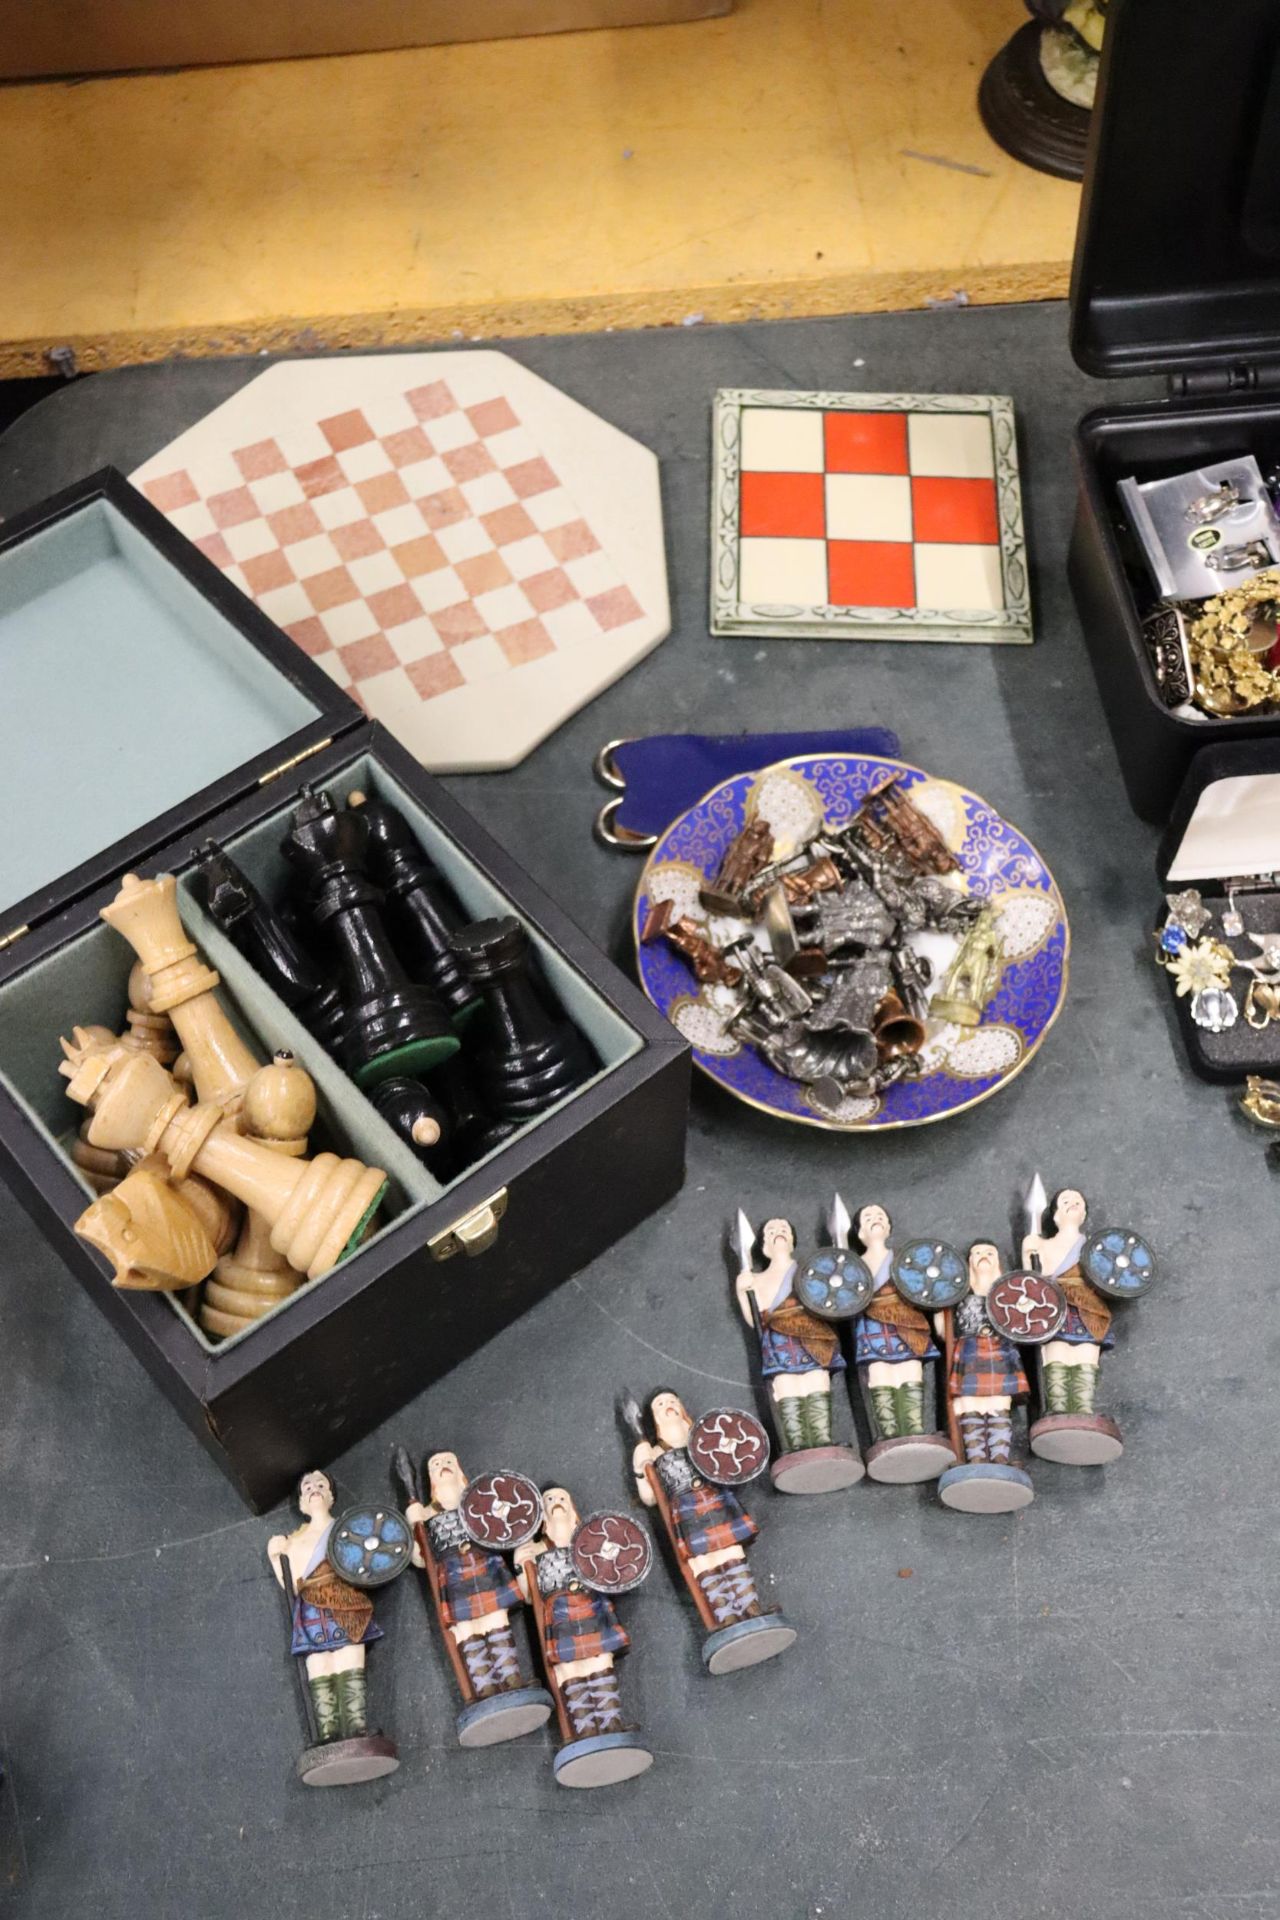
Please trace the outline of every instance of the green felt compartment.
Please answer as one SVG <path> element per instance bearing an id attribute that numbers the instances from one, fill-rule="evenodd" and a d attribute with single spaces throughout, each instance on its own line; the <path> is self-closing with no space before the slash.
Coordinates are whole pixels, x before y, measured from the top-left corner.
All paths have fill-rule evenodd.
<path id="1" fill-rule="evenodd" d="M 76 936 L 0 986 L 0 1082 L 43 1136 L 66 1154 L 84 1115 L 67 1097 L 58 1069 L 60 1033 L 70 1036 L 74 1024 L 100 1024 L 119 1032 L 124 1026 L 132 951 L 114 930 L 101 923 Z M 265 1059 L 282 1047 L 293 1052 L 317 1084 L 318 1116 L 309 1151 L 343 1151 L 384 1169 L 390 1178 L 378 1233 L 385 1233 L 448 1192 L 408 1150 L 337 1063 L 331 1060 L 203 911 L 188 867 L 178 872 L 181 912 L 190 935 L 222 977 L 221 999 L 250 1046 Z M 369 754 L 356 754 L 324 783 L 339 805 L 356 788 L 398 806 L 472 918 L 508 912 L 506 899 L 408 793 Z M 603 1064 L 595 1080 L 642 1049 L 643 1041 L 588 982 L 530 927 L 545 977 L 562 1005 L 590 1040 Z M 288 871 L 278 846 L 298 794 L 290 790 L 274 813 L 223 844 L 268 899 L 280 897 Z M 221 1343 L 209 1341 L 175 1295 L 165 1296 L 203 1348 L 214 1355 L 255 1337 L 256 1326 Z M 286 1312 L 326 1281 L 323 1275 L 275 1307 L 267 1318 Z M 85 1188 L 87 1205 L 93 1191 L 72 1166 Z M 544 1115 L 520 1131 L 536 1130 Z M 505 1145 L 487 1158 L 501 1158 Z"/>
<path id="2" fill-rule="evenodd" d="M 57 880 L 85 860 L 293 735 L 320 711 L 105 500 L 96 500 L 26 539 L 5 556 L 0 582 L 0 814 L 39 829 L 6 833 L 0 876 L 0 911 Z"/>

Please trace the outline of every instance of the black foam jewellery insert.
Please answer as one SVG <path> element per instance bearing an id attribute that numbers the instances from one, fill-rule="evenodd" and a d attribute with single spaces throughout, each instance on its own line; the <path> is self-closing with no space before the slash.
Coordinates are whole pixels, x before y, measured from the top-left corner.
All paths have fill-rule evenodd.
<path id="1" fill-rule="evenodd" d="M 0 1142 L 9 1183 L 81 1283 L 253 1506 L 271 1505 L 306 1466 L 331 1459 L 670 1197 L 682 1179 L 689 1050 L 667 1023 L 462 809 L 117 476 L 97 476 L 9 526 L 0 542 L 0 670 L 35 676 L 26 651 L 38 646 L 63 695 L 48 717 L 50 751 L 81 752 L 67 805 L 90 808 L 115 770 L 127 792 L 58 825 L 48 856 L 28 848 L 0 879 L 0 1020 Z M 289 1047 L 317 1082 L 318 1116 L 310 1151 L 336 1145 L 389 1173 L 380 1229 L 347 1259 L 232 1339 L 211 1343 L 177 1296 L 113 1289 L 106 1261 L 71 1230 L 94 1195 L 68 1155 L 81 1118 L 58 1074 L 58 1037 L 79 1022 L 122 1028 L 132 949 L 98 917 L 127 871 L 176 873 L 185 924 L 222 979 L 221 999 L 258 1053 Z M 192 849 L 216 837 L 268 897 L 278 897 L 285 874 L 279 843 L 304 781 L 343 800 L 356 787 L 399 808 L 469 915 L 515 913 L 528 929 L 544 978 L 601 1063 L 590 1080 L 443 1187 L 402 1144 L 366 1098 L 217 929 L 199 903 Z M 218 670 L 205 686 L 203 718 L 216 724 L 218 700 L 256 720 L 234 741 L 192 749 L 191 762 L 210 779 L 184 802 L 173 794 L 186 762 L 163 741 L 151 766 L 138 769 L 159 728 L 198 730 L 202 715 L 182 700 L 178 668 L 189 656 Z M 15 796 L 23 764 L 42 780 L 37 746 L 14 724 L 5 742 Z M 73 671 L 94 649 L 92 699 L 77 709 Z M 164 707 L 136 675 L 169 666 Z M 71 852 L 74 870 L 59 879 L 48 863 Z"/>
<path id="2" fill-rule="evenodd" d="M 1280 463 L 1280 216 L 1275 187 L 1280 156 L 1280 13 L 1271 0 L 1233 0 L 1229 7 L 1205 6 L 1202 0 L 1111 0 L 1072 283 L 1072 349 L 1083 369 L 1101 377 L 1165 376 L 1167 397 L 1096 410 L 1081 421 L 1075 444 L 1078 500 L 1068 565 L 1085 638 L 1132 805 L 1143 818 L 1164 823 L 1194 753 L 1216 743 L 1280 737 L 1280 714 L 1185 718 L 1165 708 L 1142 637 L 1141 617 L 1159 598 L 1115 491 L 1120 478 L 1146 480 L 1252 453 L 1265 472 Z"/>

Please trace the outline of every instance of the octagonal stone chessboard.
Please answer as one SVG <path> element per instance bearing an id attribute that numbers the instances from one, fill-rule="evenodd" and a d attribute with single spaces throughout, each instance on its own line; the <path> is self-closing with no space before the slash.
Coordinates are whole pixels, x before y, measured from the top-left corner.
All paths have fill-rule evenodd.
<path id="1" fill-rule="evenodd" d="M 514 766 L 561 723 L 658 645 L 670 628 L 658 464 L 653 453 L 503 353 L 464 351 L 286 362 L 268 369 L 131 474 L 132 482 L 366 710 L 434 771 L 491 770 Z"/>

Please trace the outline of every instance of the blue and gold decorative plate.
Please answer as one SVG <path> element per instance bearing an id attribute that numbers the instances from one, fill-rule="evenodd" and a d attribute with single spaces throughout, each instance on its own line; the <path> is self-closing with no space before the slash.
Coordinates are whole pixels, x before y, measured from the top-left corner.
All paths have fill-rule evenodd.
<path id="1" fill-rule="evenodd" d="M 1033 1057 L 1062 1008 L 1067 986 L 1070 934 L 1061 895 L 1036 849 L 977 794 L 900 762 L 877 757 L 806 757 L 733 778 L 714 789 L 665 831 L 650 855 L 638 886 L 633 919 L 641 984 L 653 1003 L 691 1043 L 697 1066 L 742 1101 L 791 1121 L 852 1133 L 927 1124 L 972 1107 L 1007 1085 Z M 871 788 L 894 772 L 957 857 L 968 891 L 990 902 L 996 917 L 1004 963 L 998 985 L 977 1028 L 930 1020 L 921 1076 L 892 1085 L 879 1095 L 847 1096 L 834 1105 L 821 1102 L 813 1089 L 780 1074 L 728 1028 L 737 1003 L 731 989 L 698 983 L 687 959 L 663 939 L 642 942 L 640 934 L 652 904 L 670 900 L 675 918 L 686 914 L 719 946 L 745 923 L 708 914 L 699 899 L 699 887 L 717 869 L 731 841 L 751 820 L 762 816 L 774 830 L 776 857 L 791 854 L 827 824 L 836 830 L 847 822 Z"/>

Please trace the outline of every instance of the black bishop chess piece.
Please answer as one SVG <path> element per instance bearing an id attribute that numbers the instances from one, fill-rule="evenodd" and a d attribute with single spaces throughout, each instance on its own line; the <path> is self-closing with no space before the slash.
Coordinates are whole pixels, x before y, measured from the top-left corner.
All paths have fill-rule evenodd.
<path id="1" fill-rule="evenodd" d="M 531 949 L 526 929 L 512 916 L 479 920 L 452 936 L 451 945 L 472 985 L 484 996 L 483 1026 L 477 1022 L 475 1051 L 469 1054 L 481 1097 L 500 1122 L 523 1123 L 569 1093 L 594 1071 L 595 1063 L 585 1038 L 563 1014 L 550 1012 L 530 973 Z"/>
<path id="2" fill-rule="evenodd" d="M 449 1178 L 453 1170 L 451 1140 L 454 1124 L 448 1112 L 421 1081 L 402 1076 L 394 1076 L 383 1080 L 369 1090 L 369 1097 L 374 1107 L 407 1148 L 439 1179 Z"/>
<path id="3" fill-rule="evenodd" d="M 345 1023 L 344 1005 L 336 986 L 326 978 L 296 932 L 266 900 L 226 852 L 212 839 L 198 857 L 198 870 L 204 886 L 204 901 L 211 918 L 327 1052 L 336 1056 L 341 1050 Z"/>
<path id="4" fill-rule="evenodd" d="M 335 809 L 329 795 L 306 789 L 281 846 L 284 856 L 305 880 L 307 907 L 315 923 L 331 940 L 341 964 L 341 988 L 346 1016 L 343 1057 L 348 1070 L 362 1089 L 389 1077 L 425 1075 L 457 1052 L 460 1043 L 443 1007 L 428 988 L 413 983 L 396 955 L 380 913 L 382 895 L 362 870 L 366 830 L 358 811 Z"/>
<path id="5" fill-rule="evenodd" d="M 385 918 L 398 954 L 411 977 L 427 985 L 458 1023 L 479 1006 L 478 995 L 462 970 L 448 942 L 467 922 L 443 879 L 425 855 L 403 815 L 390 804 L 353 791 L 347 805 L 359 811 L 366 830 L 365 871 L 385 896 Z"/>

